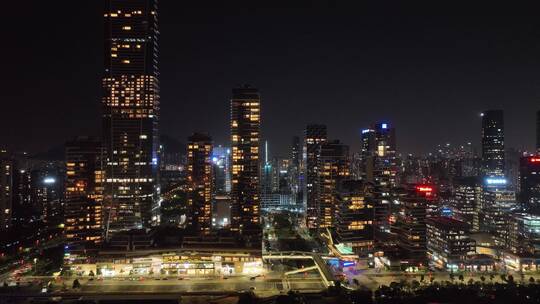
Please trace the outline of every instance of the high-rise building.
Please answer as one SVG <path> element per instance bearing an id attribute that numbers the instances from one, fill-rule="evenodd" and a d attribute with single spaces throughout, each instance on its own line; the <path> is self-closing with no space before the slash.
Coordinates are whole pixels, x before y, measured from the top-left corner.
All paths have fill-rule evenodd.
<path id="1" fill-rule="evenodd" d="M 105 163 L 106 179 L 104 197 L 104 204 L 107 232 L 146 227 L 158 221 L 158 207 L 155 199 L 157 188 L 159 100 L 158 61 L 158 32 L 157 0 L 107 0 L 104 16 L 105 34 L 104 67 L 102 112 L 103 122 L 103 144 L 107 152 Z"/>
<path id="2" fill-rule="evenodd" d="M 303 158 L 303 167 L 304 171 L 303 176 L 304 179 L 303 184 L 304 189 L 303 194 L 304 203 L 306 210 L 306 224 L 308 228 L 318 228 L 319 218 L 319 205 L 317 197 L 318 189 L 318 162 L 317 158 L 321 145 L 327 141 L 327 129 L 325 125 L 315 124 L 311 124 L 306 127 L 305 132 Z"/>
<path id="3" fill-rule="evenodd" d="M 261 120 L 260 105 L 261 99 L 258 89 L 246 85 L 239 88 L 233 89 L 231 101 L 231 138 L 232 160 L 232 191 L 231 195 L 232 201 L 231 218 L 232 216 L 231 230 L 237 231 L 246 236 L 258 237 L 262 232 L 260 224 L 260 150 L 260 128 Z"/>
<path id="4" fill-rule="evenodd" d="M 509 248 L 511 252 L 518 254 L 538 255 L 540 252 L 537 245 L 540 244 L 540 215 L 533 213 L 515 213 L 511 215 L 509 227 L 508 228 L 509 234 Z"/>
<path id="5" fill-rule="evenodd" d="M 353 252 L 365 257 L 372 253 L 374 244 L 374 207 L 366 197 L 371 194 L 369 185 L 357 180 L 348 180 L 341 183 L 339 190 L 339 209 L 336 230 L 339 242 L 345 246 L 351 248 Z"/>
<path id="6" fill-rule="evenodd" d="M 538 153 L 540 153 L 540 109 L 536 114 L 536 148 Z"/>
<path id="7" fill-rule="evenodd" d="M 463 222 L 449 217 L 431 217 L 426 220 L 427 232 L 427 253 L 430 260 L 437 268 L 453 271 L 458 270 L 460 264 L 463 264 L 471 255 L 475 254 L 476 244 L 469 236 L 469 230 L 470 226 Z"/>
<path id="8" fill-rule="evenodd" d="M 7 151 L 2 150 L 0 153 L 0 230 L 6 229 L 10 227 L 11 225 L 13 210 L 14 178 L 14 172 L 15 168 L 14 159 L 8 155 Z"/>
<path id="9" fill-rule="evenodd" d="M 195 133 L 188 138 L 187 153 L 187 181 L 189 194 L 188 195 L 188 204 L 190 217 L 187 221 L 197 226 L 201 233 L 206 234 L 210 232 L 212 217 L 211 207 L 212 201 L 212 164 L 211 160 L 212 146 L 212 141 L 210 135 L 199 133 Z"/>
<path id="10" fill-rule="evenodd" d="M 212 162 L 213 166 L 212 170 L 213 178 L 213 190 L 214 194 L 219 195 L 229 195 L 231 191 L 230 160 L 230 156 L 231 152 L 229 147 L 224 147 L 220 145 L 212 148 Z"/>
<path id="11" fill-rule="evenodd" d="M 399 168 L 397 160 L 396 149 L 396 141 L 395 128 L 390 126 L 388 123 L 378 123 L 374 125 L 375 134 L 376 150 L 375 152 L 376 156 L 374 164 L 374 182 L 384 187 L 396 187 L 398 183 L 398 172 Z"/>
<path id="12" fill-rule="evenodd" d="M 319 228 L 325 228 L 337 225 L 337 214 L 339 207 L 338 188 L 341 182 L 349 178 L 350 172 L 349 147 L 341 143 L 337 140 L 324 142 L 319 147 L 319 151 L 317 155 L 317 166 L 318 178 L 317 201 L 318 205 L 316 227 Z"/>
<path id="13" fill-rule="evenodd" d="M 520 190 L 521 188 L 520 197 L 520 202 L 523 203 L 525 208 L 532 207 L 540 207 L 540 158 L 539 154 L 534 156 L 528 156 L 520 158 Z"/>
<path id="14" fill-rule="evenodd" d="M 78 241 L 98 243 L 102 241 L 103 232 L 102 227 L 103 215 L 102 211 L 103 195 L 103 177 L 102 164 L 103 150 L 101 142 L 95 138 L 87 137 L 78 137 L 73 140 L 67 142 L 65 148 L 66 167 L 65 188 L 65 200 L 64 213 L 65 235 L 69 243 Z"/>
<path id="15" fill-rule="evenodd" d="M 505 169 L 504 131 L 504 119 L 502 110 L 489 110 L 482 113 L 482 171 L 484 177 L 504 177 Z"/>
<path id="16" fill-rule="evenodd" d="M 395 128 L 386 123 L 376 123 L 369 128 L 362 130 L 361 139 L 362 150 L 361 153 L 361 174 L 363 179 L 367 181 L 374 182 L 378 185 L 386 188 L 398 186 L 398 172 L 399 168 L 397 160 L 396 149 L 396 141 Z"/>
<path id="17" fill-rule="evenodd" d="M 455 217 L 469 225 L 470 230 L 475 231 L 479 231 L 479 212 L 481 212 L 482 189 L 481 184 L 476 177 L 465 177 L 467 178 L 462 178 L 455 181 L 454 190 L 454 195 L 451 201 L 451 206 Z"/>
<path id="18" fill-rule="evenodd" d="M 396 219 L 390 230 L 398 236 L 398 246 L 403 253 L 405 258 L 410 261 L 410 266 L 420 265 L 424 265 L 427 258 L 426 222 L 428 206 L 432 197 L 433 187 L 426 185 L 416 185 L 408 189 L 406 194 L 400 198 L 398 206 L 395 206 L 396 210 L 395 215 Z"/>

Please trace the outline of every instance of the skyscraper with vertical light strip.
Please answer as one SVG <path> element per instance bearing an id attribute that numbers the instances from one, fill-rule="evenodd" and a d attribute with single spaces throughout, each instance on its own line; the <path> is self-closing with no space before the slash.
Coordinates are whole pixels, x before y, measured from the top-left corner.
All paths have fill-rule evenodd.
<path id="1" fill-rule="evenodd" d="M 231 101 L 231 137 L 232 159 L 232 197 L 233 203 L 231 212 L 232 220 L 231 230 L 239 232 L 245 236 L 251 237 L 255 237 L 261 234 L 260 219 L 260 161 L 259 157 L 260 141 L 260 95 L 258 90 L 247 85 L 240 88 L 233 89 L 233 95 Z"/>
<path id="2" fill-rule="evenodd" d="M 155 200 L 156 191 L 159 107 L 158 54 L 158 37 L 157 0 L 107 0 L 104 14 L 105 32 L 105 39 L 103 91 L 103 139 L 106 152 L 104 201 L 105 223 L 107 232 L 146 227 L 158 221 Z"/>

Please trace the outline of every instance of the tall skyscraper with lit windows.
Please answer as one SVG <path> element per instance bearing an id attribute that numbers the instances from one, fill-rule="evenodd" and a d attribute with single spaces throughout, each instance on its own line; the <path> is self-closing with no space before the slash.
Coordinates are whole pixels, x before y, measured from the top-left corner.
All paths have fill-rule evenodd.
<path id="1" fill-rule="evenodd" d="M 187 163 L 187 182 L 189 191 L 188 200 L 188 204 L 190 208 L 190 222 L 197 226 L 200 232 L 204 234 L 210 233 L 212 214 L 211 208 L 212 200 L 212 164 L 211 160 L 212 146 L 212 139 L 206 134 L 196 133 L 188 138 Z"/>
<path id="2" fill-rule="evenodd" d="M 540 153 L 540 109 L 536 114 L 536 148 L 538 153 Z"/>
<path id="3" fill-rule="evenodd" d="M 101 243 L 103 234 L 102 226 L 103 216 L 103 210 L 102 206 L 103 200 L 103 175 L 102 164 L 103 150 L 101 142 L 94 138 L 81 136 L 67 142 L 65 148 L 66 167 L 65 188 L 64 219 L 66 240 L 70 243 L 75 242 L 82 242 Z"/>
<path id="4" fill-rule="evenodd" d="M 504 119 L 502 110 L 488 110 L 481 113 L 482 119 L 482 168 L 483 176 L 490 177 L 504 177 L 505 167 L 504 133 Z"/>
<path id="5" fill-rule="evenodd" d="M 306 127 L 304 136 L 303 159 L 303 189 L 304 187 L 303 195 L 304 203 L 306 210 L 306 224 L 308 228 L 318 228 L 320 220 L 319 217 L 319 201 L 317 196 L 318 192 L 318 159 L 317 159 L 320 147 L 323 144 L 327 141 L 327 129 L 326 125 L 318 124 L 311 124 Z"/>
<path id="6" fill-rule="evenodd" d="M 232 202 L 231 215 L 232 219 L 231 228 L 232 231 L 237 231 L 245 236 L 252 237 L 259 237 L 262 231 L 260 225 L 260 128 L 261 119 L 260 112 L 260 105 L 261 99 L 258 89 L 245 85 L 241 87 L 233 89 L 230 103 L 231 107 L 231 142 L 232 164 L 232 190 L 231 194 Z"/>
<path id="7" fill-rule="evenodd" d="M 104 197 L 105 224 L 107 232 L 146 227 L 158 221 L 157 207 L 155 203 L 157 170 L 158 166 L 158 127 L 159 115 L 158 46 L 157 41 L 158 35 L 157 0 L 107 0 L 104 14 L 105 40 L 102 112 L 103 122 L 103 143 L 107 153 L 105 163 L 106 175 Z"/>
<path id="8" fill-rule="evenodd" d="M 318 206 L 317 215 L 317 228 L 325 228 L 337 225 L 337 214 L 339 210 L 340 203 L 338 195 L 338 190 L 341 182 L 349 178 L 350 174 L 350 168 L 349 147 L 337 140 L 327 141 L 320 145 L 317 157 L 317 172 L 318 176 L 317 191 L 317 202 Z"/>

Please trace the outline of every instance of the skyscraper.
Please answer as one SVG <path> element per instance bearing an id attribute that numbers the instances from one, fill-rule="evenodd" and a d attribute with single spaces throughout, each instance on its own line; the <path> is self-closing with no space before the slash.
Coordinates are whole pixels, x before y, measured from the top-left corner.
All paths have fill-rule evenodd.
<path id="1" fill-rule="evenodd" d="M 190 208 L 190 222 L 197 225 L 201 233 L 206 234 L 210 232 L 212 216 L 211 208 L 212 198 L 212 164 L 211 160 L 212 146 L 211 138 L 207 134 L 195 133 L 188 138 L 187 165 L 187 180 L 189 192 L 188 199 L 188 205 Z"/>
<path id="2" fill-rule="evenodd" d="M 520 158 L 520 180 L 521 198 L 520 202 L 524 204 L 524 207 L 540 207 L 540 156 L 536 155 L 537 156 L 528 156 Z"/>
<path id="3" fill-rule="evenodd" d="M 79 137 L 66 143 L 65 151 L 66 165 L 64 218 L 65 230 L 65 234 L 68 242 L 80 241 L 97 243 L 102 241 L 102 225 L 103 216 L 102 209 L 103 187 L 103 178 L 102 163 L 103 151 L 101 142 L 94 138 L 86 137 Z"/>
<path id="4" fill-rule="evenodd" d="M 386 187 L 396 187 L 398 183 L 398 167 L 396 151 L 396 141 L 395 128 L 390 126 L 388 123 L 376 123 L 373 127 L 375 134 L 376 155 L 374 165 L 374 181 L 379 185 Z"/>
<path id="5" fill-rule="evenodd" d="M 260 105 L 261 99 L 258 89 L 250 87 L 248 84 L 242 87 L 233 89 L 231 103 L 231 138 L 232 160 L 232 191 L 231 195 L 233 203 L 231 212 L 232 220 L 231 230 L 237 231 L 246 236 L 252 236 L 256 237 L 261 234 L 260 219 L 260 150 Z"/>
<path id="6" fill-rule="evenodd" d="M 342 182 L 349 178 L 350 172 L 349 147 L 341 143 L 337 140 L 332 141 L 328 141 L 320 145 L 317 157 L 318 186 L 316 203 L 318 203 L 317 218 L 317 227 L 322 228 L 331 227 L 337 224 L 337 214 L 339 207 L 338 189 Z"/>
<path id="7" fill-rule="evenodd" d="M 505 152 L 504 151 L 504 125 L 503 110 L 488 110 L 481 113 L 482 119 L 482 171 L 484 177 L 504 177 Z"/>
<path id="8" fill-rule="evenodd" d="M 311 124 L 306 127 L 305 132 L 303 159 L 304 163 L 303 167 L 304 171 L 304 188 L 303 195 L 306 211 L 306 224 L 308 228 L 317 228 L 319 221 L 319 209 L 317 197 L 318 171 L 317 157 L 319 152 L 320 145 L 327 141 L 327 129 L 325 125 L 317 124 Z"/>
<path id="9" fill-rule="evenodd" d="M 13 179 L 14 175 L 14 162 L 13 158 L 8 155 L 7 151 L 0 151 L 0 230 L 2 230 L 10 227 L 11 223 L 13 196 L 14 191 L 13 187 L 14 183 Z"/>
<path id="10" fill-rule="evenodd" d="M 106 215 L 106 231 L 114 231 L 145 227 L 157 221 L 157 207 L 155 203 L 157 170 L 158 166 L 158 130 L 159 110 L 158 53 L 157 0 L 107 0 L 104 14 L 105 34 L 104 67 L 102 112 L 103 122 L 103 143 L 107 153 L 105 166 L 106 176 L 104 204 Z"/>
<path id="11" fill-rule="evenodd" d="M 212 148 L 212 160 L 213 166 L 212 170 L 213 178 L 213 193 L 219 195 L 226 195 L 230 194 L 231 190 L 230 162 L 230 152 L 231 152 L 229 147 L 224 147 L 220 145 Z"/>
<path id="12" fill-rule="evenodd" d="M 540 109 L 536 114 L 536 148 L 538 153 L 540 153 Z"/>

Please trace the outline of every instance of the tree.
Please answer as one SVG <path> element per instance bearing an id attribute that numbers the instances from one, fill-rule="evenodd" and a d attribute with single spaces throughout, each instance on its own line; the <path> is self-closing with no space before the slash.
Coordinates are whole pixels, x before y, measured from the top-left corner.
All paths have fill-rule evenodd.
<path id="1" fill-rule="evenodd" d="M 468 281 L 469 286 L 470 285 L 473 285 L 474 283 L 474 279 L 472 278 L 471 277 Z"/>
<path id="2" fill-rule="evenodd" d="M 507 283 L 510 284 L 514 284 L 514 277 L 511 275 L 509 275 L 507 279 Z"/>
<path id="3" fill-rule="evenodd" d="M 90 269 L 89 276 L 91 277 L 95 276 L 94 272 L 91 270 Z"/>
<path id="4" fill-rule="evenodd" d="M 480 279 L 482 283 L 484 283 L 486 279 L 484 276 L 481 276 Z"/>
<path id="5" fill-rule="evenodd" d="M 72 288 L 75 289 L 77 289 L 81 287 L 81 285 L 79 281 L 77 280 L 79 279 L 75 279 L 73 282 Z"/>
<path id="6" fill-rule="evenodd" d="M 458 278 L 463 284 L 464 278 L 464 277 L 461 273 Z"/>
<path id="7" fill-rule="evenodd" d="M 238 299 L 238 304 L 255 304 L 257 301 L 256 297 L 253 292 L 251 292 L 241 293 Z"/>

